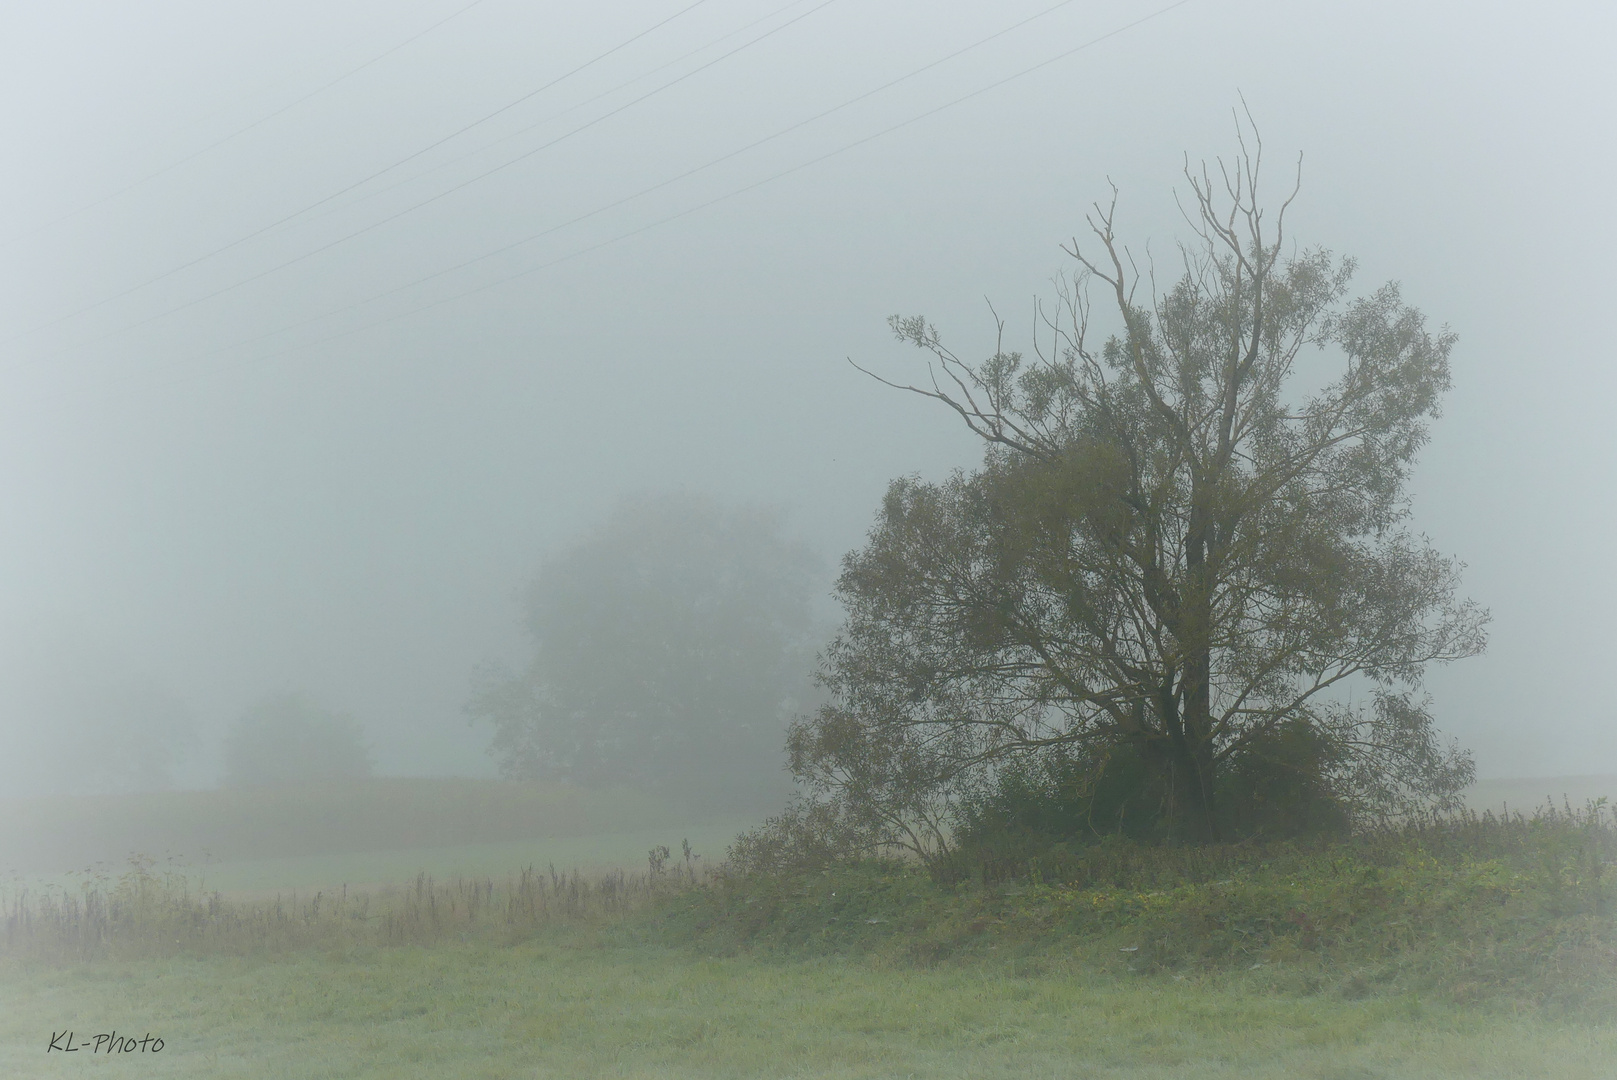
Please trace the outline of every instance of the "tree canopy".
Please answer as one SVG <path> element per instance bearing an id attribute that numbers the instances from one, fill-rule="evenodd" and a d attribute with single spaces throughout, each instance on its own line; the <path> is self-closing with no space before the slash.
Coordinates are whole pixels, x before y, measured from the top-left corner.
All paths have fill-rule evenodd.
<path id="1" fill-rule="evenodd" d="M 1352 260 L 1289 242 L 1285 203 L 1270 211 L 1259 200 L 1260 145 L 1229 163 L 1185 171 L 1190 238 L 1177 249 L 1171 276 L 1129 250 L 1114 231 L 1116 195 L 1088 215 L 1089 240 L 1065 248 L 1077 265 L 1055 304 L 1042 306 L 1031 355 L 1000 348 L 980 363 L 960 358 L 925 317 L 893 317 L 893 332 L 928 355 L 929 380 L 880 380 L 943 404 L 987 444 L 982 467 L 935 483 L 909 477 L 892 482 L 865 548 L 846 556 L 837 591 L 849 614 L 821 669 L 832 701 L 794 726 L 789 743 L 795 773 L 892 841 L 927 851 L 948 844 L 950 816 L 1011 774 L 1055 777 L 1091 807 L 1108 782 L 1128 787 L 1106 812 L 1129 813 L 1160 835 L 1212 840 L 1237 829 L 1278 777 L 1353 815 L 1391 814 L 1451 801 L 1472 775 L 1469 756 L 1439 740 L 1421 686 L 1425 667 L 1481 652 L 1487 613 L 1457 595 L 1460 565 L 1409 529 L 1408 477 L 1450 381 L 1451 332 L 1431 330 L 1394 283 L 1351 297 Z"/>
<path id="2" fill-rule="evenodd" d="M 777 514 L 754 508 L 733 508 L 691 493 L 627 498 L 599 525 L 545 562 L 526 595 L 526 621 L 534 646 L 532 661 L 522 673 L 495 665 L 477 672 L 469 714 L 494 726 L 492 750 L 506 776 L 519 779 L 554 777 L 590 784 L 698 781 L 739 789 L 779 787 L 785 780 L 781 746 L 789 718 L 806 701 L 813 653 L 813 593 L 819 571 L 811 552 L 784 537 Z"/>

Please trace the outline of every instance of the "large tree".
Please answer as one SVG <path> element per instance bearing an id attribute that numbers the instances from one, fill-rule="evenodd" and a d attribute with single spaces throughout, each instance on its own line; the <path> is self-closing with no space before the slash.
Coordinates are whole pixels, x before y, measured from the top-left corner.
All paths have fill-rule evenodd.
<path id="1" fill-rule="evenodd" d="M 907 478 L 892 483 L 866 547 L 847 556 L 838 589 L 849 615 L 821 673 L 834 700 L 795 727 L 789 741 L 796 773 L 901 843 L 924 850 L 947 842 L 949 801 L 1012 763 L 1053 755 L 1086 764 L 1090 784 L 1123 754 L 1161 797 L 1155 812 L 1169 835 L 1214 840 L 1237 807 L 1218 805 L 1224 778 L 1255 751 L 1303 738 L 1319 781 L 1352 810 L 1380 814 L 1451 800 L 1472 774 L 1468 756 L 1441 745 L 1419 688 L 1425 666 L 1482 651 L 1486 613 L 1456 597 L 1459 565 L 1409 530 L 1406 482 L 1450 378 L 1451 332 L 1431 332 L 1394 283 L 1350 299 L 1353 262 L 1320 249 L 1295 249 L 1284 229 L 1290 198 L 1269 214 L 1258 197 L 1260 147 L 1245 141 L 1233 164 L 1185 170 L 1190 239 L 1179 247 L 1171 276 L 1125 247 L 1114 229 L 1116 194 L 1087 217 L 1091 239 L 1065 249 L 1078 266 L 1056 306 L 1042 308 L 1032 358 L 1002 349 L 976 364 L 957 356 L 924 317 L 893 318 L 896 336 L 928 353 L 928 381 L 882 381 L 941 402 L 987 444 L 982 468 L 935 484 Z"/>
<path id="2" fill-rule="evenodd" d="M 601 523 L 544 562 L 526 597 L 526 615 L 534 649 L 528 669 L 516 673 L 495 665 L 478 671 L 468 714 L 495 727 L 491 751 L 512 779 L 561 778 L 589 784 L 622 783 L 695 784 L 739 789 L 778 788 L 785 778 L 780 746 L 790 716 L 805 705 L 814 653 L 812 598 L 820 571 L 813 554 L 784 535 L 778 515 L 763 509 L 727 506 L 693 493 L 625 498 Z"/>

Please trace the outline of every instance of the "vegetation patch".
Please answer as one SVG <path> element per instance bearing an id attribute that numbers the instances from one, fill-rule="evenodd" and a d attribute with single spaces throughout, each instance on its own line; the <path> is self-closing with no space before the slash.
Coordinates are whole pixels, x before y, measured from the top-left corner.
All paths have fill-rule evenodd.
<path id="1" fill-rule="evenodd" d="M 1612 912 L 1617 836 L 1603 805 L 1581 812 L 1545 812 L 1533 818 L 1460 815 L 1342 838 L 1215 846 L 1149 846 L 1117 838 L 1084 845 L 1050 844 L 1015 861 L 995 852 L 968 852 L 929 871 L 914 863 L 875 860 L 769 873 L 736 874 L 671 898 L 657 909 L 656 925 L 669 941 L 693 941 L 716 951 L 758 950 L 793 956 L 822 953 L 871 955 L 890 963 L 998 957 L 1040 969 L 1071 965 L 1124 975 L 1160 975 L 1178 980 L 1234 977 L 1290 991 L 1334 993 L 1347 998 L 1393 994 L 1437 994 L 1459 1001 L 1501 1000 L 1562 1010 L 1609 1009 L 1617 999 L 1617 927 Z"/>
<path id="2" fill-rule="evenodd" d="M 137 859 L 125 875 L 87 879 L 76 892 L 12 893 L 0 911 L 0 956 L 31 965 L 97 965 L 189 956 L 287 956 L 314 951 L 336 956 L 401 947 L 506 947 L 531 941 L 793 962 L 838 958 L 908 969 L 981 965 L 1014 977 L 1151 978 L 1167 982 L 1360 1000 L 1431 1000 L 1607 1017 L 1617 1005 L 1617 830 L 1605 805 L 1546 813 L 1533 817 L 1464 814 L 1346 836 L 1226 845 L 1149 845 L 1116 836 L 1088 844 L 1024 841 L 1021 849 L 957 848 L 955 858 L 927 867 L 911 859 L 861 859 L 751 871 L 737 861 L 709 873 L 694 852 L 654 849 L 644 872 L 589 875 L 534 868 L 504 877 L 417 878 L 390 888 L 292 893 L 247 901 L 194 890 L 192 881 Z"/>

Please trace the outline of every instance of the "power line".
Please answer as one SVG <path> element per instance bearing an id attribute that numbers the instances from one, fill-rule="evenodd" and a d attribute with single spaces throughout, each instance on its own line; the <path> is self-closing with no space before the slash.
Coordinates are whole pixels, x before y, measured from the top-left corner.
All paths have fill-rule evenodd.
<path id="1" fill-rule="evenodd" d="M 485 0 L 472 0 L 451 14 L 287 104 L 212 142 L 200 149 L 144 176 L 113 192 L 0 242 L 0 249 L 8 248 L 19 242 L 116 199 L 207 154 L 318 96 L 358 74 L 481 4 Z"/>
<path id="2" fill-rule="evenodd" d="M 380 325 L 496 287 L 633 237 L 777 181 L 922 121 L 1104 42 L 1190 3 L 1195 0 L 1177 0 L 1133 21 L 1040 62 L 914 116 L 774 174 L 655 221 L 539 265 L 455 294 L 412 311 L 367 326 Z"/>
<path id="3" fill-rule="evenodd" d="M 320 318 L 356 308 L 506 253 L 700 173 L 827 117 L 942 65 L 1071 4 L 1074 0 L 1061 1 L 996 32 L 872 89 L 686 171 L 580 215 L 475 257 L 330 313 Z"/>
<path id="4" fill-rule="evenodd" d="M 133 294 L 183 271 L 207 261 L 294 220 L 312 210 L 342 196 L 432 150 L 466 133 L 522 103 L 574 76 L 673 21 L 706 2 L 708 0 L 694 0 L 694 2 L 583 63 L 550 81 L 470 123 L 463 126 L 430 144 L 347 186 L 271 223 L 226 243 L 188 261 L 143 281 L 120 292 L 69 312 L 4 339 L 0 339 L 0 343 L 9 343 L 40 332 Z M 460 10 L 464 11 L 484 0 L 473 0 L 473 4 Z M 130 329 L 145 323 L 137 323 L 123 329 Z M 255 124 L 241 130 L 245 131 L 257 125 Z M 192 160 L 201 153 L 184 160 Z M 182 310 L 185 305 L 172 311 Z M 373 225 L 360 232 L 368 231 Z M 201 299 L 207 299 L 216 293 Z M 795 3 L 803 0 L 794 0 Z"/>
<path id="5" fill-rule="evenodd" d="M 634 99 L 521 154 L 449 188 L 314 249 L 217 290 L 141 320 L 94 340 L 98 341 L 127 332 L 216 298 L 316 256 L 366 234 L 463 189 L 582 132 L 731 57 L 833 4 L 838 0 L 822 0 L 810 10 L 679 76 Z"/>
<path id="6" fill-rule="evenodd" d="M 518 272 L 455 293 L 404 312 L 380 318 L 345 331 L 296 346 L 240 360 L 234 366 L 257 363 L 319 347 L 437 308 L 531 275 L 632 238 L 760 188 L 913 125 L 1096 46 L 1190 4 L 1194 0 L 1176 0 L 1137 19 L 939 105 L 791 167 L 649 223 Z M 200 360 L 269 339 L 289 331 L 352 310 L 440 275 L 436 274 L 382 294 L 232 345 L 192 355 L 185 362 Z M 190 380 L 177 379 L 161 385 L 177 385 Z"/>
<path id="7" fill-rule="evenodd" d="M 822 0 L 810 10 L 683 74 L 630 101 L 516 157 L 434 195 L 316 248 L 212 292 L 83 343 L 88 344 L 123 334 L 221 296 L 330 250 L 461 190 L 590 128 L 739 53 L 829 6 L 838 0 Z"/>
<path id="8" fill-rule="evenodd" d="M 482 153 L 494 147 L 521 137 L 560 118 L 605 98 L 678 64 L 762 23 L 766 22 L 785 11 L 803 4 L 808 0 L 790 0 L 792 1 L 676 57 L 580 102 L 570 105 L 539 120 L 484 144 L 476 149 L 451 158 L 403 180 L 366 194 L 347 206 L 329 210 L 315 218 L 324 217 L 355 205 L 359 202 L 385 194 Z M 377 173 L 367 179 L 374 179 L 382 173 Z"/>
<path id="9" fill-rule="evenodd" d="M 838 104 L 679 174 L 518 240 L 359 301 L 354 302 L 237 345 L 248 344 L 370 304 L 506 253 L 628 203 L 723 163 L 876 95 L 987 44 L 1071 4 L 1075 0 L 1059 0 L 1059 2 L 998 31 Z"/>
<path id="10" fill-rule="evenodd" d="M 827 117 L 851 106 L 885 91 L 891 88 L 918 76 L 941 65 L 951 61 L 967 53 L 984 46 L 1037 20 L 1047 16 L 1062 8 L 1070 5 L 1075 0 L 1061 0 L 1051 6 L 1041 10 L 993 33 L 977 40 L 965 46 L 910 71 L 905 74 L 880 85 L 872 89 L 845 100 L 838 104 L 763 137 L 735 150 L 708 161 L 703 164 L 687 170 L 677 175 L 645 188 L 626 196 L 565 221 L 505 245 L 483 254 L 448 267 L 389 290 L 334 310 L 308 320 L 285 327 L 273 332 L 269 336 L 315 322 L 320 321 L 333 315 L 361 307 L 417 286 L 426 282 L 466 268 L 477 263 L 493 258 L 552 234 L 577 224 L 629 202 L 688 178 L 699 173 L 707 170 L 759 147 Z M 794 2 L 777 9 L 769 14 L 744 26 L 738 30 L 723 36 L 729 37 L 752 26 L 765 21 L 779 13 L 797 5 L 802 0 L 794 0 Z M 717 42 L 710 42 L 710 43 L 690 52 L 668 64 L 662 65 L 662 67 L 667 67 L 681 59 L 702 51 Z M 106 337 L 115 335 L 145 324 L 146 323 L 142 322 L 131 325 L 119 331 L 115 331 L 110 334 L 93 340 L 104 340 Z M 445 194 L 451 193 L 458 188 L 452 188 L 445 192 L 413 207 L 400 212 L 399 214 L 408 213 L 410 209 L 417 208 Z M 619 89 L 637 80 L 630 80 L 630 83 L 624 83 L 603 94 L 589 100 L 591 101 L 599 99 L 598 98 L 614 92 Z M 182 310 L 184 306 L 191 306 L 188 304 L 153 317 L 152 319 L 160 318 L 179 310 Z M 393 219 L 389 218 L 373 224 L 360 231 L 361 233 Z M 211 298 L 219 293 L 210 294 L 190 303 L 199 303 Z M 355 232 L 342 240 L 335 241 L 332 245 L 326 245 L 329 247 L 360 234 Z M 305 258 L 309 255 L 316 254 L 325 249 L 321 248 L 298 258 Z M 193 265 L 209 256 L 204 256 L 187 265 Z M 475 177 L 470 181 L 468 181 L 458 186 L 464 186 L 481 177 Z M 812 10 L 797 18 L 801 19 L 814 12 Z M 336 196 L 331 196 L 321 201 L 322 203 Z M 265 273 L 273 273 L 277 268 L 273 268 Z M 221 293 L 237 286 L 232 286 L 224 290 L 220 290 Z M 126 295 L 133 290 L 129 290 L 120 295 Z M 444 140 L 440 140 L 436 145 L 441 144 Z M 558 139 L 547 145 L 553 145 Z M 317 207 L 321 203 L 311 204 Z M 775 29 L 783 29 L 786 27 L 782 26 Z M 543 149 L 546 147 L 542 146 L 536 149 Z M 373 178 L 381 173 L 373 174 Z M 716 40 L 725 40 L 722 37 Z M 520 135 L 522 131 L 514 134 Z M 352 185 L 350 188 L 344 190 L 352 190 Z M 281 266 L 291 265 L 286 263 Z M 568 137 L 565 134 L 562 138 Z M 583 104 L 587 104 L 590 102 L 584 102 Z M 722 59 L 725 57 L 721 57 L 717 59 Z M 630 105 L 635 104 L 632 101 Z M 576 132 L 570 132 L 569 135 Z M 237 283 L 244 284 L 247 282 Z M 574 70 L 582 70 L 582 68 Z M 693 72 L 687 74 L 695 74 Z M 604 117 L 596 119 L 604 119 Z M 291 260 L 294 262 L 299 260 Z M 524 130 L 531 130 L 531 128 Z"/>

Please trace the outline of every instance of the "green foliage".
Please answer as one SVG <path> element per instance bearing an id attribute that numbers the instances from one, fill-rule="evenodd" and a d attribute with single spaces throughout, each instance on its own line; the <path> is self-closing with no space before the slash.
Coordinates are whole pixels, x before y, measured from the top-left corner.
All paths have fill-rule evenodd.
<path id="1" fill-rule="evenodd" d="M 1598 805 L 1585 812 L 1549 810 L 1533 818 L 1458 815 L 1342 837 L 1223 845 L 1146 845 L 1117 835 L 1082 845 L 1045 844 L 1015 853 L 964 848 L 929 871 L 912 863 L 844 862 L 820 871 L 732 875 L 718 887 L 673 900 L 680 933 L 707 940 L 712 948 L 873 955 L 926 963 L 1000 953 L 1042 960 L 1075 954 L 1106 971 L 1183 976 L 1241 972 L 1280 988 L 1344 995 L 1438 992 L 1460 1000 L 1506 998 L 1560 1008 L 1601 1010 L 1617 1004 L 1612 964 L 1617 962 L 1617 829 L 1608 810 Z"/>
<path id="2" fill-rule="evenodd" d="M 494 726 L 492 751 L 507 778 L 561 778 L 588 785 L 721 783 L 731 788 L 781 788 L 780 746 L 788 718 L 807 698 L 813 643 L 811 600 L 817 567 L 808 550 L 784 538 L 778 518 L 760 510 L 728 508 L 691 494 L 624 500 L 600 526 L 546 562 L 527 594 L 527 624 L 535 645 L 534 660 L 524 673 L 491 667 L 477 673 L 469 715 Z"/>
<path id="3" fill-rule="evenodd" d="M 967 793 L 954 807 L 951 834 L 953 847 L 960 858 L 975 859 L 996 848 L 1020 849 L 1056 843 L 1081 844 L 1112 836 L 1157 843 L 1171 838 L 1163 806 L 1172 797 L 1162 777 L 1136 745 L 1125 743 L 1108 749 L 1099 761 L 1056 750 L 1013 760 L 993 774 L 983 789 Z M 1303 721 L 1292 721 L 1248 739 L 1218 775 L 1217 801 L 1222 835 L 1232 840 L 1251 838 L 1281 839 L 1315 835 L 1344 835 L 1352 823 L 1345 801 L 1332 787 L 1330 744 Z"/>
<path id="4" fill-rule="evenodd" d="M 1433 807 L 1452 807 L 1473 772 L 1469 756 L 1439 738 L 1421 687 L 1425 668 L 1480 653 L 1488 614 L 1458 594 L 1460 565 L 1409 530 L 1406 482 L 1448 385 L 1452 333 L 1432 330 L 1391 284 L 1353 299 L 1353 262 L 1284 238 L 1285 210 L 1259 204 L 1257 155 L 1242 152 L 1220 182 L 1186 171 L 1195 205 L 1176 280 L 1140 266 L 1114 231 L 1114 209 L 1096 207 L 1089 248 L 1071 247 L 1080 274 L 1036 327 L 1033 358 L 1001 348 L 976 363 L 957 356 L 923 317 L 892 318 L 895 336 L 927 353 L 928 376 L 906 389 L 940 402 L 986 443 L 982 467 L 935 483 L 907 477 L 892 482 L 865 547 L 847 556 L 836 589 L 849 614 L 821 669 L 832 700 L 792 729 L 792 769 L 820 798 L 927 860 L 948 853 L 951 822 L 1003 783 L 1002 799 L 1027 804 L 1025 788 L 1051 789 L 1049 811 L 1099 830 L 1209 842 L 1230 836 L 1390 820 Z M 1316 390 L 1298 375 L 1305 355 L 1323 349 L 1337 374 Z M 1369 689 L 1370 708 L 1344 705 L 1340 691 L 1354 680 Z"/>
<path id="5" fill-rule="evenodd" d="M 351 716 L 326 710 L 301 695 L 279 694 L 267 698 L 245 711 L 231 730 L 226 741 L 226 785 L 233 787 L 300 785 L 362 778 L 370 774 L 371 762 L 361 725 Z"/>
<path id="6" fill-rule="evenodd" d="M 732 872 L 745 876 L 765 876 L 822 869 L 837 865 L 877 859 L 889 845 L 884 844 L 880 831 L 831 802 L 797 799 L 761 825 L 738 836 L 727 852 L 727 865 Z"/>
<path id="7" fill-rule="evenodd" d="M 1609 811 L 1597 805 L 1586 812 L 1546 812 L 1535 818 L 1459 815 L 1341 838 L 1176 846 L 1141 843 L 1117 836 L 1081 846 L 1050 845 L 1015 861 L 957 861 L 939 874 L 906 860 L 839 860 L 825 868 L 705 872 L 693 851 L 654 848 L 645 872 L 585 874 L 530 870 L 506 876 L 436 880 L 424 873 L 401 885 L 232 898 L 196 889 L 191 879 L 138 858 L 121 877 L 91 875 L 75 889 L 8 894 L 0 905 L 0 958 L 54 964 L 222 954 L 283 956 L 303 950 L 348 950 L 572 938 L 682 950 L 686 956 L 749 953 L 799 961 L 842 955 L 909 969 L 994 962 L 1022 977 L 1060 970 L 1087 978 L 1163 977 L 1158 993 L 1182 983 L 1358 999 L 1432 998 L 1605 1015 L 1617 1004 L 1616 834 Z"/>
<path id="8" fill-rule="evenodd" d="M 1226 825 L 1223 833 L 1233 839 L 1248 837 L 1290 837 L 1346 833 L 1351 825 L 1351 790 L 1344 790 L 1335 769 L 1339 752 L 1326 735 L 1301 718 L 1291 718 L 1252 736 L 1233 755 L 1219 779 L 1222 786 L 1217 803 Z"/>

